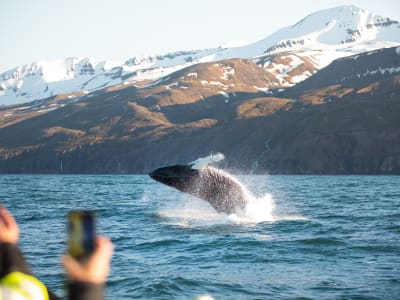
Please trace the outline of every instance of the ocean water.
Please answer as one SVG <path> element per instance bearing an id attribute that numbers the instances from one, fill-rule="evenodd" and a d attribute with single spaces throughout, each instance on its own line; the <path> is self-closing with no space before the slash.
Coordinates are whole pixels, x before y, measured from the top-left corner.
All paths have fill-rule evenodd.
<path id="1" fill-rule="evenodd" d="M 128 175 L 119 176 L 57 175 L 0 175 L 0 202 L 14 214 L 21 228 L 20 246 L 34 273 L 52 290 L 63 297 L 64 274 L 59 260 L 66 247 L 66 215 L 70 209 L 90 209 L 96 212 L 99 232 L 112 238 L 115 249 L 112 264 L 112 271 L 106 286 L 108 299 L 193 299 L 200 295 L 210 295 L 217 299 L 400 299 L 400 176 L 238 176 L 239 180 L 255 195 L 245 212 L 235 215 L 218 214 L 205 202 L 181 193 L 158 183 L 146 176 Z"/>

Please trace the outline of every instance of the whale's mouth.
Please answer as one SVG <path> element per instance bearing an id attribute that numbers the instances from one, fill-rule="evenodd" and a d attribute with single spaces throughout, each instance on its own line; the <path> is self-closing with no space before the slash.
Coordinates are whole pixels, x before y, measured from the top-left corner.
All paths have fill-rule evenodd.
<path id="1" fill-rule="evenodd" d="M 159 168 L 149 173 L 149 176 L 155 180 L 160 182 L 162 183 L 166 183 L 166 181 L 174 180 L 184 180 L 196 177 L 198 176 L 198 171 L 191 168 L 191 166 L 187 165 L 174 165 L 176 166 L 171 166 Z"/>

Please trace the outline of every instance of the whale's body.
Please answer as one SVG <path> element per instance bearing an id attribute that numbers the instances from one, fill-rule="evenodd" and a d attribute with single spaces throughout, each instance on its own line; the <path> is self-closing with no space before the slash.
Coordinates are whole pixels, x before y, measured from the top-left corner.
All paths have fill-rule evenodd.
<path id="1" fill-rule="evenodd" d="M 172 187 L 182 192 L 190 194 L 208 202 L 219 212 L 223 212 L 229 214 L 235 213 L 239 209 L 244 209 L 246 205 L 248 197 L 248 193 L 244 187 L 234 178 L 226 172 L 210 166 L 200 169 L 192 168 L 192 165 L 176 165 L 172 166 L 164 167 L 155 170 L 148 175 L 157 181 Z"/>

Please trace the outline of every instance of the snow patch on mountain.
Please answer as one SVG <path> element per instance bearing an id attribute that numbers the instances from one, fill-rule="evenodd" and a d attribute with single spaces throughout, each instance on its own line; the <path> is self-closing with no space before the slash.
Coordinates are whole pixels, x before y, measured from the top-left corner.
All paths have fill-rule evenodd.
<path id="1" fill-rule="evenodd" d="M 376 75 L 377 74 L 384 75 L 385 73 L 392 74 L 400 73 L 400 66 L 398 67 L 392 67 L 384 68 L 380 67 L 376 69 L 372 70 L 369 70 L 363 73 L 358 73 L 349 75 L 340 79 L 341 82 L 351 79 L 356 78 L 360 78 L 368 76 Z"/>
<path id="2" fill-rule="evenodd" d="M 306 60 L 312 63 L 314 69 L 320 69 L 331 63 L 334 59 L 382 48 L 400 45 L 400 27 L 399 22 L 371 13 L 351 5 L 333 8 L 313 13 L 291 26 L 283 28 L 262 40 L 250 44 L 236 43 L 228 43 L 216 48 L 200 50 L 183 51 L 154 55 L 136 56 L 122 63 L 116 63 L 105 61 L 98 61 L 92 58 L 69 58 L 47 62 L 37 62 L 17 67 L 0 74 L 0 105 L 6 105 L 22 103 L 45 98 L 60 94 L 70 93 L 84 90 L 90 92 L 110 86 L 122 84 L 132 84 L 145 80 L 152 80 L 149 86 L 161 83 L 162 79 L 174 72 L 195 64 L 235 58 L 250 59 L 256 62 L 263 62 L 265 67 L 270 69 L 280 80 L 282 87 L 287 87 L 295 84 L 313 75 L 307 70 L 289 77 L 289 73 L 295 69 L 299 70 Z M 296 53 L 297 58 L 293 55 L 290 64 L 274 63 L 265 64 L 266 57 L 285 52 Z M 226 68 L 221 80 L 229 80 L 234 71 Z"/>

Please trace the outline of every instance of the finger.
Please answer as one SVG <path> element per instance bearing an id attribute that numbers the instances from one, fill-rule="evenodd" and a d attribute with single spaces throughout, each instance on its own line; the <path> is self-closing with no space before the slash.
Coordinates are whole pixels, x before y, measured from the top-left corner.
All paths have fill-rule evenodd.
<path id="1" fill-rule="evenodd" d="M 3 221 L 3 219 L 4 217 L 2 216 L 6 214 L 5 208 L 4 207 L 0 205 L 0 226 L 5 226 L 5 221 Z"/>
<path id="2" fill-rule="evenodd" d="M 112 256 L 113 252 L 113 244 L 107 237 L 100 235 L 96 237 L 95 246 L 96 250 L 94 254 L 94 255 L 98 255 L 104 257 L 104 258 L 108 258 Z"/>
<path id="3" fill-rule="evenodd" d="M 64 255 L 62 259 L 62 262 L 65 269 L 68 274 L 72 277 L 79 280 L 85 277 L 84 271 L 81 264 L 72 257 L 69 255 Z"/>
<path id="4" fill-rule="evenodd" d="M 0 207 L 0 217 L 3 223 L 6 227 L 17 227 L 17 224 L 14 218 L 8 210 L 4 207 Z"/>

